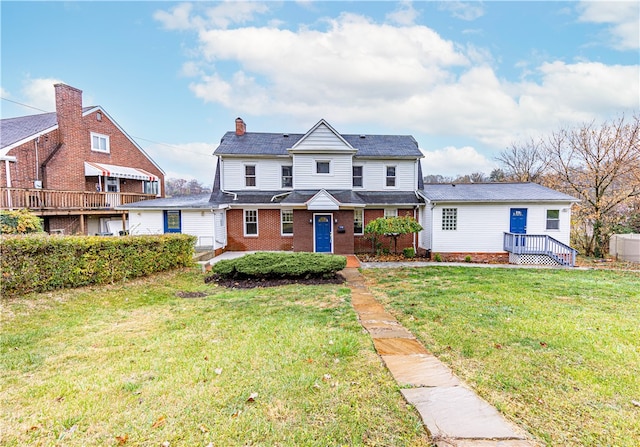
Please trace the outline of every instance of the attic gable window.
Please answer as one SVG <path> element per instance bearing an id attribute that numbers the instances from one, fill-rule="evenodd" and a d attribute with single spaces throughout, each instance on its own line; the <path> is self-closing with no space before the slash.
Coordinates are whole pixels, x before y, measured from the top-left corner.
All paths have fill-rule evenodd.
<path id="1" fill-rule="evenodd" d="M 255 187 L 256 185 L 256 166 L 254 165 L 245 165 L 245 186 L 248 187 Z"/>
<path id="2" fill-rule="evenodd" d="M 91 149 L 94 151 L 108 153 L 110 152 L 110 145 L 109 136 L 95 133 L 91 132 Z"/>
<path id="3" fill-rule="evenodd" d="M 319 174 L 330 174 L 330 162 L 328 161 L 316 161 L 316 173 Z"/>

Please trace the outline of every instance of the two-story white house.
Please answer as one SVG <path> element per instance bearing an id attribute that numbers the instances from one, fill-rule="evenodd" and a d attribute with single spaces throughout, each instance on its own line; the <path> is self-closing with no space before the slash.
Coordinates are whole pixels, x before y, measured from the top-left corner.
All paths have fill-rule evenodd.
<path id="1" fill-rule="evenodd" d="M 283 250 L 349 254 L 373 251 L 372 242 L 364 233 L 365 224 L 379 217 L 408 215 L 417 219 L 425 229 L 419 234 L 402 236 L 397 248 L 413 247 L 419 252 L 439 252 L 444 259 L 463 259 L 468 255 L 480 259 L 508 259 L 514 242 L 521 249 L 523 239 L 508 239 L 505 233 L 527 234 L 527 224 L 544 238 L 552 237 L 568 245 L 570 232 L 570 208 L 575 198 L 532 183 L 508 184 L 423 185 L 421 162 L 423 154 L 411 135 L 390 135 L 340 134 L 323 118 L 304 134 L 247 132 L 245 121 L 237 117 L 234 131 L 227 132 L 214 152 L 217 160 L 212 194 L 153 200 L 128 205 L 131 234 L 182 232 L 198 236 L 198 246 L 217 251 Z"/>

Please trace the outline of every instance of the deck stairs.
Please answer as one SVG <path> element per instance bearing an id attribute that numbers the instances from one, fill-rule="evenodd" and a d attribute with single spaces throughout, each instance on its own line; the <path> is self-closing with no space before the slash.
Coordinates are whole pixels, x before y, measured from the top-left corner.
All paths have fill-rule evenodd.
<path id="1" fill-rule="evenodd" d="M 577 250 L 559 241 L 548 235 L 504 233 L 504 250 L 509 253 L 509 262 L 515 264 L 527 264 L 556 265 L 574 267 L 575 265 Z"/>

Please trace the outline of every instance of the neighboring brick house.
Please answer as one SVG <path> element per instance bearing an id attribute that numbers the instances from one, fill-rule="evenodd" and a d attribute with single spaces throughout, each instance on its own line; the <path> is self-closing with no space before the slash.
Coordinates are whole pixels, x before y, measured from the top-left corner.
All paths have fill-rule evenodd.
<path id="1" fill-rule="evenodd" d="M 556 263 L 574 255 L 569 246 L 570 210 L 575 198 L 532 183 L 501 184 L 423 185 L 421 165 L 422 154 L 414 137 L 399 135 L 342 135 L 323 119 L 304 134 L 247 132 L 244 120 L 237 118 L 235 131 L 226 132 L 214 153 L 217 157 L 213 190 L 210 196 L 205 195 L 148 201 L 120 206 L 131 213 L 132 232 L 141 234 L 171 232 L 182 232 L 198 236 L 198 247 L 223 251 L 285 250 L 347 254 L 373 251 L 372 239 L 362 231 L 371 220 L 381 217 L 409 215 L 416 218 L 424 229 L 419 233 L 400 237 L 397 248 L 413 247 L 420 253 L 438 252 L 441 258 L 455 260 L 508 260 L 515 262 Z M 382 248 L 394 249 L 387 237 Z"/>
<path id="2" fill-rule="evenodd" d="M 64 84 L 55 84 L 56 112 L 0 120 L 0 209 L 27 208 L 44 219 L 45 229 L 53 233 L 78 234 L 113 233 L 127 229 L 127 211 L 114 209 L 117 205 L 162 197 L 163 193 L 164 172 L 126 132 L 100 106 L 82 107 L 82 91 Z"/>

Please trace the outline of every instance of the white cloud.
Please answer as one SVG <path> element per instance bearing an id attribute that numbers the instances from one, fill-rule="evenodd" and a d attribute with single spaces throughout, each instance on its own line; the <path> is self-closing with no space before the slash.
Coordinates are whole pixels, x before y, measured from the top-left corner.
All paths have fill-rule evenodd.
<path id="1" fill-rule="evenodd" d="M 422 151 L 426 154 L 423 160 L 423 175 L 442 175 L 446 177 L 453 177 L 478 172 L 482 172 L 488 176 L 496 166 L 495 162 L 489 160 L 472 147 L 468 146 L 457 148 L 452 146 L 448 146 L 443 148 L 431 151 Z"/>
<path id="2" fill-rule="evenodd" d="M 440 2 L 439 9 L 449 11 L 453 17 L 468 21 L 473 21 L 484 15 L 484 5 L 480 2 L 472 2 L 450 1 Z"/>
<path id="3" fill-rule="evenodd" d="M 202 29 L 210 27 L 225 29 L 233 24 L 240 24 L 253 21 L 257 15 L 266 13 L 269 9 L 267 4 L 259 2 L 237 1 L 226 1 L 211 7 L 201 8 L 201 4 L 196 3 L 196 7 L 191 3 L 183 3 L 176 6 L 167 11 L 159 10 L 154 13 L 153 17 L 162 23 L 166 30 L 175 30 Z"/>
<path id="4" fill-rule="evenodd" d="M 386 15 L 387 20 L 393 23 L 406 26 L 414 24 L 416 19 L 419 15 L 418 11 L 414 8 L 412 3 L 409 1 L 401 1 L 398 7 L 395 11 L 390 13 Z"/>
<path id="5" fill-rule="evenodd" d="M 44 111 L 50 112 L 55 111 L 55 95 L 54 84 L 60 83 L 64 82 L 54 78 L 41 78 L 31 79 L 29 78 L 23 82 L 22 95 L 26 104 Z"/>
<path id="6" fill-rule="evenodd" d="M 459 45 L 443 38 L 430 28 L 421 25 L 399 26 L 375 22 L 363 16 L 345 13 L 325 21 L 326 25 L 322 30 L 303 27 L 297 30 L 279 29 L 271 27 L 208 28 L 198 30 L 199 57 L 185 64 L 184 71 L 195 77 L 190 87 L 196 96 L 207 102 L 222 104 L 236 115 L 282 117 L 312 124 L 322 116 L 337 126 L 370 125 L 389 132 L 399 128 L 406 132 L 428 134 L 436 136 L 463 135 L 489 148 L 502 149 L 515 140 L 556 129 L 561 125 L 574 124 L 640 108 L 639 66 L 610 65 L 587 61 L 573 64 L 551 60 L 545 55 L 526 69 L 536 76 L 512 82 L 502 78 L 494 71 L 492 54 L 485 48 Z"/>
<path id="7" fill-rule="evenodd" d="M 212 186 L 215 169 L 215 158 L 212 154 L 217 145 L 212 143 L 194 142 L 195 143 L 175 144 L 145 143 L 143 146 L 145 151 L 165 170 L 165 178 L 184 178 L 188 180 L 195 179 L 210 187 Z M 188 172 L 188 176 L 184 175 Z"/>
<path id="8" fill-rule="evenodd" d="M 614 2 L 594 1 L 582 1 L 578 7 L 580 14 L 579 21 L 583 22 L 594 23 L 609 24 L 610 42 L 611 46 L 619 50 L 637 50 L 640 46 L 640 4 L 636 1 L 618 1 Z"/>

